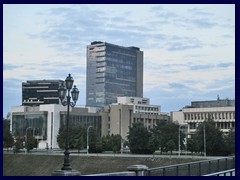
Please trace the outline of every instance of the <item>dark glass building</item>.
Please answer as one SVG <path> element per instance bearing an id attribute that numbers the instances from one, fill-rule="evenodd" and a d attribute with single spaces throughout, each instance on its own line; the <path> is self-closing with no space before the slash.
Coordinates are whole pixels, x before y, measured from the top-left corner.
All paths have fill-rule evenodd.
<path id="1" fill-rule="evenodd" d="M 58 91 L 59 85 L 60 83 L 64 83 L 64 81 L 60 80 L 30 80 L 32 81 L 23 82 L 22 85 L 22 105 L 25 106 L 38 106 L 41 104 L 59 104 L 59 98 Z"/>
<path id="2" fill-rule="evenodd" d="M 125 47 L 112 44 L 104 42 L 96 41 L 87 46 L 87 69 L 86 92 L 86 105 L 89 106 L 102 107 L 102 106 L 117 102 L 117 97 L 121 96 L 138 97 L 143 97 L 143 52 L 137 47 Z"/>

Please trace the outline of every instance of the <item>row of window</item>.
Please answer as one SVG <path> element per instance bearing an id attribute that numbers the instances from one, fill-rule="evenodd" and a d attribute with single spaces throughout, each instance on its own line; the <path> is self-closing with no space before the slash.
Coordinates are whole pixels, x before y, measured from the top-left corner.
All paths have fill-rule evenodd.
<path id="1" fill-rule="evenodd" d="M 184 119 L 187 120 L 200 120 L 211 119 L 215 120 L 224 119 L 235 119 L 235 112 L 216 112 L 212 113 L 184 113 Z"/>
<path id="2" fill-rule="evenodd" d="M 228 129 L 235 128 L 235 122 L 216 122 L 216 127 L 218 127 L 220 129 Z M 197 127 L 197 123 L 189 123 L 189 128 L 192 129 L 196 129 Z"/>
<path id="3" fill-rule="evenodd" d="M 158 107 L 154 107 L 140 106 L 135 106 L 136 110 L 140 110 L 149 111 L 159 111 L 159 108 Z"/>

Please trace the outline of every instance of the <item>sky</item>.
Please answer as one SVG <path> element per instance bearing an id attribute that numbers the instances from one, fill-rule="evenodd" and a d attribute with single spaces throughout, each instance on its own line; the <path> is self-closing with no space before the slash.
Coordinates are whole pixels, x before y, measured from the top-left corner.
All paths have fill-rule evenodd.
<path id="1" fill-rule="evenodd" d="M 162 112 L 178 111 L 186 105 L 190 105 L 191 101 L 216 100 L 218 95 L 222 99 L 235 99 L 235 4 L 229 4 L 126 4 L 53 4 L 3 4 L 3 116 L 6 117 L 7 113 L 11 111 L 11 107 L 21 105 L 22 97 L 22 82 L 29 80 L 58 79 L 64 80 L 70 72 L 73 77 L 74 83 L 80 91 L 78 106 L 84 106 L 86 102 L 86 46 L 95 41 L 101 41 L 124 46 L 132 46 L 139 47 L 144 53 L 144 97 L 149 98 L 152 105 L 160 105 Z"/>

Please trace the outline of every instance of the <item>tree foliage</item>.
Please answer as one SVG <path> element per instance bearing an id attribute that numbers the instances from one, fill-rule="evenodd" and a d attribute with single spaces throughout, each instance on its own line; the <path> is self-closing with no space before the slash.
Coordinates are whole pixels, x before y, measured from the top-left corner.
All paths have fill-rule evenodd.
<path id="1" fill-rule="evenodd" d="M 27 141 L 25 143 L 25 148 L 26 148 L 28 152 L 34 148 L 37 148 L 38 143 L 37 140 L 38 139 L 36 139 L 30 134 L 28 135 L 27 136 Z"/>
<path id="2" fill-rule="evenodd" d="M 179 125 L 173 122 L 159 121 L 161 122 L 157 122 L 157 126 L 155 126 L 152 130 L 154 139 L 155 137 L 157 144 L 157 145 L 161 152 L 161 153 L 164 152 L 170 151 L 168 149 L 168 145 L 167 145 L 169 141 L 173 141 L 173 142 L 175 145 L 175 149 L 176 149 L 178 142 L 178 131 Z M 182 141 L 184 136 L 183 135 L 181 131 L 181 142 L 180 140 L 182 147 L 183 145 Z"/>
<path id="3" fill-rule="evenodd" d="M 172 156 L 172 152 L 175 148 L 176 150 L 176 145 L 174 141 L 173 140 L 169 140 L 166 144 L 166 152 L 170 151 L 170 152 Z"/>
<path id="4" fill-rule="evenodd" d="M 141 123 L 137 122 L 139 123 L 134 123 L 133 122 L 132 127 L 129 128 L 129 132 L 128 139 L 130 147 L 130 151 L 135 154 L 150 154 L 154 153 L 156 149 L 155 147 L 156 147 L 152 138 L 152 133 L 148 131 L 146 127 Z"/>
<path id="5" fill-rule="evenodd" d="M 215 122 L 211 119 L 207 119 L 209 120 L 205 121 L 202 123 L 197 127 L 196 135 L 193 137 L 197 138 L 195 139 L 199 144 L 199 148 L 201 152 L 204 152 L 204 130 L 205 128 L 205 133 L 206 149 L 206 153 L 208 156 L 221 155 L 225 155 L 225 148 L 226 148 L 224 140 L 222 131 L 221 131 L 216 127 Z"/>
<path id="6" fill-rule="evenodd" d="M 16 138 L 15 136 L 14 146 L 13 144 L 13 149 L 14 153 L 18 153 L 20 150 L 21 149 L 23 148 L 23 144 L 24 140 L 22 137 L 18 136 Z"/>
<path id="7" fill-rule="evenodd" d="M 69 148 L 72 149 L 77 149 L 79 151 L 85 147 L 86 147 L 86 128 L 85 128 L 80 125 L 76 125 L 78 126 L 69 126 Z M 58 144 L 61 149 L 64 149 L 65 147 L 67 132 L 67 128 L 65 126 L 61 128 L 60 127 L 59 132 L 57 138 L 57 140 Z"/>
<path id="8" fill-rule="evenodd" d="M 193 156 L 193 153 L 196 153 L 200 151 L 199 146 L 199 145 L 198 141 L 194 138 L 188 138 L 187 142 L 188 152 L 189 150 L 192 154 Z"/>
<path id="9" fill-rule="evenodd" d="M 9 148 L 13 146 L 14 142 L 14 140 L 10 131 L 10 121 L 6 120 L 3 120 L 3 147 L 5 148 Z"/>
<path id="10" fill-rule="evenodd" d="M 225 136 L 226 150 L 226 154 L 229 155 L 235 154 L 235 129 L 231 129 L 228 134 L 229 135 Z"/>

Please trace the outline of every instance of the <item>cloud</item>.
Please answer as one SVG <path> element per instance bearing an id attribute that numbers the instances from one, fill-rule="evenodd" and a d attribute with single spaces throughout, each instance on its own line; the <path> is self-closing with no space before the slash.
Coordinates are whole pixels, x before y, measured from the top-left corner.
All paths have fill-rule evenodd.
<path id="1" fill-rule="evenodd" d="M 177 106 L 184 106 L 192 100 L 215 98 L 215 93 L 222 94 L 227 97 L 227 92 L 234 97 L 235 59 L 235 20 L 231 13 L 233 9 L 218 5 L 135 5 L 65 5 L 43 5 L 34 10 L 34 5 L 21 12 L 21 17 L 14 14 L 19 8 L 10 13 L 14 21 L 7 22 L 18 22 L 13 30 L 11 23 L 6 25 L 4 37 L 3 71 L 4 91 L 4 104 L 10 105 L 8 89 L 18 89 L 16 98 L 21 97 L 21 82 L 33 79 L 64 79 L 70 72 L 81 92 L 80 104 L 84 104 L 85 99 L 86 73 L 86 46 L 93 41 L 101 41 L 124 46 L 137 46 L 144 52 L 144 95 L 151 98 L 154 104 L 161 104 L 163 108 L 170 110 Z M 27 27 L 21 26 L 25 23 L 24 19 L 31 19 Z"/>
<path id="2" fill-rule="evenodd" d="M 194 8 L 189 8 L 188 10 L 192 15 L 203 16 L 211 16 L 211 18 L 214 14 L 208 11 L 210 10 L 206 9 L 205 9 L 197 7 L 192 7 Z"/>

